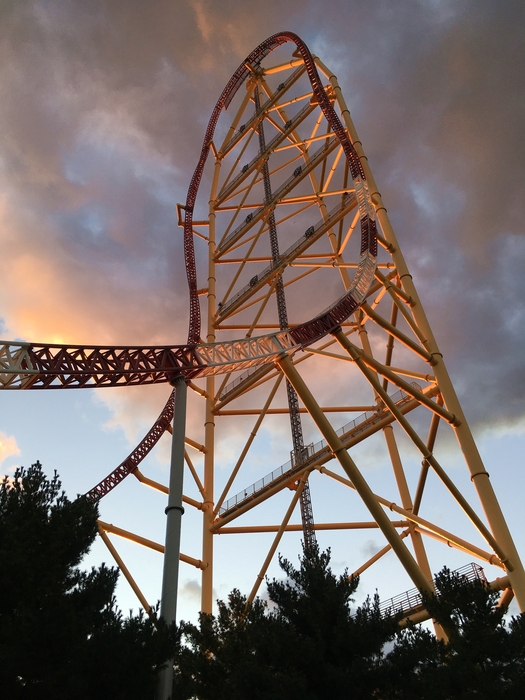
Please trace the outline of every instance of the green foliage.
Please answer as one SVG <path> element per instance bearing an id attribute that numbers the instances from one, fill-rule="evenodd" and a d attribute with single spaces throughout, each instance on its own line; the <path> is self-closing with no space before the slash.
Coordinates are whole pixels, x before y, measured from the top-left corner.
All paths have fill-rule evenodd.
<path id="1" fill-rule="evenodd" d="M 288 700 L 312 700 L 324 698 L 348 698 L 352 687 L 353 697 L 372 698 L 375 687 L 374 671 L 380 666 L 384 642 L 393 638 L 397 630 L 395 621 L 382 619 L 378 607 L 378 600 L 369 601 L 352 615 L 350 604 L 357 585 L 357 580 L 349 580 L 347 575 L 335 576 L 329 567 L 330 552 L 320 553 L 317 549 L 301 559 L 299 570 L 282 558 L 280 563 L 288 578 L 284 581 L 274 580 L 268 584 L 268 593 L 272 606 L 258 599 L 250 606 L 246 606 L 246 598 L 236 590 L 230 595 L 227 603 L 219 602 L 218 616 L 201 615 L 198 627 L 187 622 L 181 624 L 182 642 L 178 650 L 178 668 L 175 676 L 174 697 L 178 698 L 271 700 L 281 698 Z"/>
<path id="2" fill-rule="evenodd" d="M 301 693 L 295 693 L 295 684 L 301 685 L 301 679 L 294 676 L 293 669 L 285 662 L 289 649 L 285 629 L 273 615 L 269 615 L 266 604 L 258 599 L 245 613 L 246 598 L 235 589 L 230 595 L 227 603 L 219 602 L 218 616 L 201 614 L 199 626 L 182 622 L 180 628 L 184 643 L 179 646 L 177 657 L 174 690 L 174 697 L 187 698 L 196 697 L 217 700 L 227 699 L 240 700 L 246 698 L 274 698 L 276 692 L 283 692 L 282 697 L 299 698 Z"/>
<path id="3" fill-rule="evenodd" d="M 385 670 L 388 681 L 384 699 L 397 698 L 409 700 L 423 697 L 432 700 L 506 697 L 520 699 L 524 697 L 525 679 L 525 615 L 513 618 L 508 626 L 503 618 L 505 611 L 495 606 L 500 593 L 491 591 L 481 580 L 467 584 L 460 576 L 444 568 L 435 578 L 438 597 L 424 598 L 425 606 L 436 620 L 452 631 L 447 645 L 439 641 L 425 629 L 413 628 L 400 635 L 392 652 L 386 657 Z"/>
<path id="4" fill-rule="evenodd" d="M 288 560 L 280 559 L 280 564 L 287 577 L 285 581 L 274 580 L 268 584 L 268 596 L 277 607 L 274 614 L 288 631 L 294 655 L 293 663 L 305 685 L 304 698 L 348 698 L 349 687 L 353 689 L 354 696 L 362 698 L 372 697 L 375 684 L 374 675 L 380 664 L 385 643 L 393 638 L 397 631 L 396 620 L 382 618 L 379 609 L 379 601 L 377 597 L 352 612 L 351 608 L 352 596 L 358 585 L 358 579 L 349 579 L 347 572 L 337 578 L 330 569 L 330 551 L 321 553 L 316 548 L 303 557 L 297 570 Z"/>
<path id="5" fill-rule="evenodd" d="M 174 698 L 200 698 L 204 700 L 332 700 L 355 698 L 362 700 L 464 700 L 502 697 L 519 700 L 525 696 L 525 615 L 513 618 L 508 624 L 495 604 L 499 596 L 480 582 L 466 585 L 461 577 L 445 569 L 435 578 L 439 596 L 423 599 L 428 611 L 451 633 L 447 645 L 422 627 L 399 628 L 396 619 L 381 617 L 377 596 L 357 609 L 351 609 L 358 580 L 332 574 L 329 553 L 314 549 L 301 558 L 298 569 L 285 559 L 279 561 L 287 578 L 268 582 L 268 602 L 256 599 L 252 605 L 235 589 L 226 602 L 218 602 L 218 615 L 201 615 L 198 625 L 182 622 L 176 633 L 154 618 L 141 615 L 125 618 L 115 606 L 114 591 L 118 572 L 105 566 L 85 572 L 79 568 L 96 535 L 97 506 L 82 497 L 69 502 L 56 475 L 48 480 L 39 463 L 0 483 L 0 696 L 14 700 L 95 700 L 127 700 L 153 698 L 157 669 L 175 652 Z"/>
<path id="6" fill-rule="evenodd" d="M 153 696 L 156 669 L 172 652 L 173 635 L 160 623 L 141 615 L 124 619 L 115 606 L 114 593 L 118 572 L 105 566 L 86 572 L 78 568 L 97 534 L 97 507 L 82 496 L 71 502 L 62 491 L 57 474 L 48 480 L 38 462 L 29 468 L 17 470 L 13 479 L 4 479 L 0 489 L 0 695 L 11 700 L 19 698 L 57 700 L 74 698 L 78 700 L 148 698 Z"/>
<path id="7" fill-rule="evenodd" d="M 438 700 L 506 697 L 516 699 L 525 697 L 525 616 L 521 615 L 506 625 L 501 610 L 494 606 L 499 594 L 491 592 L 482 582 L 466 585 L 462 578 L 445 569 L 435 578 L 439 597 L 426 598 L 425 604 L 435 619 L 452 631 L 449 642 L 445 644 L 423 627 L 399 628 L 397 619 L 381 617 L 377 596 L 355 610 L 351 609 L 352 597 L 359 583 L 345 574 L 335 577 L 330 568 L 330 551 L 321 553 L 317 549 L 301 559 L 299 569 L 283 558 L 279 561 L 287 579 L 268 582 L 269 605 L 258 598 L 251 607 L 238 591 L 233 591 L 227 602 L 219 602 L 218 616 L 202 615 L 198 625 L 181 622 L 173 697 L 207 700 L 294 700 L 355 699 L 408 700 Z"/>

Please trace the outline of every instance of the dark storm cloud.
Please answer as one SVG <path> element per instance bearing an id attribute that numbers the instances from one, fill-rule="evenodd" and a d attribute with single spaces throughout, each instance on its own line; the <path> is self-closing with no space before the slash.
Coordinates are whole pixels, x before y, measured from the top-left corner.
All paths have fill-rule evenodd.
<path id="1" fill-rule="evenodd" d="M 525 256 L 523 179 L 525 160 L 523 132 L 525 80 L 522 32 L 525 17 L 521 3 L 470 2 L 396 3 L 369 3 L 353 22 L 348 49 L 342 50 L 343 40 L 333 41 L 344 25 L 333 28 L 332 41 L 325 47 L 333 54 L 342 85 L 399 240 L 469 417 L 476 423 L 497 422 L 501 428 L 523 420 L 524 283 L 522 267 Z"/>
<path id="2" fill-rule="evenodd" d="M 26 2 L 3 3 L 0 20 L 0 130 L 4 137 L 0 153 L 2 244 L 0 314 L 10 335 L 29 338 L 125 343 L 185 341 L 187 295 L 179 231 L 176 227 L 175 204 L 184 200 L 209 114 L 224 84 L 243 57 L 266 36 L 283 29 L 296 31 L 338 75 L 405 254 L 469 416 L 479 425 L 494 420 L 507 427 L 522 419 L 523 277 L 523 52 L 521 3 L 488 1 L 317 2 L 157 1 Z"/>

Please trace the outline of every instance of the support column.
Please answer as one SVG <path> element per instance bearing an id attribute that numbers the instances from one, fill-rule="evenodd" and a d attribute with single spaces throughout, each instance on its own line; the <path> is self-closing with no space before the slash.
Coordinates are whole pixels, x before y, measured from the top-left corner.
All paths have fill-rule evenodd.
<path id="1" fill-rule="evenodd" d="M 202 573 L 201 604 L 201 612 L 212 614 L 213 604 L 213 540 L 214 534 L 211 528 L 214 518 L 214 455 L 215 433 L 215 416 L 213 411 L 215 407 L 215 379 L 212 374 L 206 380 L 206 399 L 204 428 L 205 433 L 204 480 L 202 551 L 202 560 L 205 566 Z M 208 250 L 208 262 L 207 327 L 206 342 L 213 343 L 216 339 L 215 323 L 214 319 L 216 311 L 216 266 L 214 258 L 216 247 L 216 224 L 215 201 L 221 165 L 221 160 L 217 157 L 215 163 L 209 205 Z"/>
<path id="2" fill-rule="evenodd" d="M 187 388 L 184 378 L 180 376 L 174 380 L 175 394 L 172 441 L 168 504 L 165 511 L 167 516 L 163 578 L 160 611 L 160 616 L 169 625 L 176 622 L 176 616 L 179 564 L 181 525 L 181 521 L 184 510 L 182 503 L 184 460 Z M 159 673 L 157 700 L 168 700 L 172 695 L 173 672 L 173 660 L 170 660 L 165 668 Z"/>
<path id="3" fill-rule="evenodd" d="M 404 290 L 412 299 L 412 312 L 417 324 L 425 339 L 422 344 L 432 357 L 433 370 L 447 409 L 458 418 L 459 424 L 454 428 L 458 442 L 462 451 L 474 485 L 492 532 L 499 545 L 505 552 L 511 563 L 509 578 L 521 611 L 525 613 L 525 571 L 496 496 L 461 407 L 417 293 L 416 289 L 401 251 L 365 154 L 336 77 L 316 58 L 316 63 L 329 79 L 341 110 L 341 115 L 364 170 L 380 227 L 387 242 Z"/>
<path id="4" fill-rule="evenodd" d="M 206 452 L 204 458 L 204 476 L 203 485 L 204 489 L 203 516 L 202 562 L 206 565 L 202 573 L 201 612 L 211 614 L 213 606 L 213 539 L 214 535 L 212 528 L 214 517 L 214 450 L 215 428 L 215 417 L 213 413 L 213 398 L 215 390 L 214 376 L 207 378 L 206 389 L 208 396 L 206 400 L 205 435 Z"/>
<path id="5" fill-rule="evenodd" d="M 428 581 L 381 506 L 369 486 L 345 448 L 343 444 L 288 356 L 284 356 L 278 360 L 278 364 L 294 388 L 328 444 L 383 533 L 416 587 L 422 592 L 433 596 L 434 592 L 432 584 Z"/>
<path id="6" fill-rule="evenodd" d="M 400 250 L 380 195 L 376 187 L 366 160 L 363 155 L 362 160 L 370 187 L 378 218 L 385 237 L 392 247 L 391 252 L 404 290 L 413 300 L 412 311 L 418 325 L 427 340 L 423 344 L 433 359 L 433 371 L 448 411 L 454 414 L 458 420 L 458 424 L 453 427 L 480 501 L 493 535 L 510 562 L 508 575 L 521 612 L 525 612 L 525 571 L 497 498 L 456 394 L 437 344 L 435 340 L 413 282 Z M 361 144 L 355 144 L 360 155 L 362 151 Z"/>
<path id="7" fill-rule="evenodd" d="M 413 507 L 403 467 L 397 446 L 392 425 L 387 425 L 383 430 L 394 472 L 403 507 L 406 510 L 412 512 Z M 431 581 L 432 575 L 420 533 L 418 533 L 411 525 L 410 533 L 417 561 L 425 576 Z"/>
<path id="8" fill-rule="evenodd" d="M 383 430 L 393 469 L 401 499 L 403 508 L 408 511 L 413 512 L 413 506 L 404 470 L 399 453 L 392 425 L 387 425 Z M 411 540 L 417 562 L 427 579 L 433 584 L 433 577 L 421 534 L 415 528 L 413 523 L 410 523 L 409 530 Z M 447 639 L 440 625 L 434 620 L 433 622 L 436 635 L 438 639 Z"/>

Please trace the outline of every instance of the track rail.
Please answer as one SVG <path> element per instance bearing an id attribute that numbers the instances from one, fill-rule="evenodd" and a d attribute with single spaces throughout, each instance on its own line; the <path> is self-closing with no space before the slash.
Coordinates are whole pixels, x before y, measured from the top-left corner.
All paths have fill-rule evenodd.
<path id="1" fill-rule="evenodd" d="M 272 36 L 257 47 L 235 71 L 216 104 L 207 127 L 199 160 L 190 183 L 184 209 L 184 253 L 190 300 L 188 340 L 186 346 L 138 347 L 76 346 L 61 344 L 38 344 L 0 341 L 0 389 L 93 388 L 168 383 L 181 374 L 188 380 L 196 377 L 258 367 L 271 362 L 281 355 L 312 344 L 335 329 L 357 309 L 364 299 L 374 277 L 377 248 L 375 215 L 366 183 L 366 177 L 357 154 L 322 85 L 312 55 L 304 42 L 292 32 L 283 32 Z M 361 259 L 354 281 L 349 290 L 323 313 L 303 324 L 272 335 L 205 345 L 200 342 L 201 320 L 193 239 L 193 212 L 202 176 L 220 114 L 228 105 L 247 78 L 260 68 L 261 61 L 275 49 L 286 42 L 295 43 L 309 78 L 314 96 L 344 153 L 353 179 L 361 223 Z M 158 419 L 140 443 L 116 469 L 87 494 L 97 501 L 134 471 L 167 429 L 173 417 L 173 395 L 171 395 Z M 287 262 L 286 253 L 281 260 L 274 260 L 273 264 L 284 267 Z"/>
<path id="2" fill-rule="evenodd" d="M 43 345 L 5 342 L 0 345 L 0 389 L 26 389 L 89 388 L 137 385 L 171 382 L 175 376 L 184 375 L 188 380 L 198 376 L 223 373 L 256 366 L 272 361 L 284 352 L 292 352 L 300 346 L 287 331 L 259 337 L 194 346 L 171 346 L 134 348 L 94 346 L 89 347 L 55 344 Z"/>
<path id="3" fill-rule="evenodd" d="M 377 252 L 377 235 L 374 210 L 366 183 L 366 178 L 362 165 L 345 129 L 337 115 L 320 79 L 314 60 L 306 44 L 293 32 L 283 32 L 271 36 L 250 53 L 237 69 L 219 97 L 208 124 L 199 160 L 189 186 L 185 207 L 184 230 L 184 250 L 190 297 L 190 311 L 188 344 L 199 343 L 201 319 L 197 285 L 195 257 L 193 238 L 193 211 L 204 169 L 211 147 L 215 130 L 221 111 L 227 108 L 235 94 L 248 77 L 258 70 L 263 59 L 275 49 L 288 42 L 294 42 L 304 63 L 314 96 L 332 130 L 344 151 L 354 183 L 360 211 L 361 237 L 361 265 L 356 274 L 353 285 L 344 296 L 322 314 L 294 329 L 290 329 L 290 333 L 296 342 L 303 347 L 315 342 L 334 329 L 354 312 L 363 300 L 362 287 L 368 288 L 372 282 Z"/>
<path id="4" fill-rule="evenodd" d="M 85 494 L 91 501 L 98 501 L 114 488 L 126 477 L 136 471 L 139 465 L 142 461 L 150 452 L 170 425 L 173 418 L 174 408 L 174 392 L 172 391 L 168 400 L 157 420 L 139 444 L 126 458 L 123 462 L 98 484 Z"/>
<path id="5" fill-rule="evenodd" d="M 221 94 L 209 121 L 197 166 L 190 182 L 185 208 L 184 233 L 184 251 L 190 298 L 188 342 L 185 346 L 141 347 L 133 348 L 4 342 L 0 347 L 0 389 L 34 389 L 111 387 L 170 382 L 176 376 L 182 374 L 187 378 L 242 369 L 271 361 L 281 353 L 310 345 L 334 330 L 354 312 L 363 301 L 374 279 L 377 251 L 375 215 L 362 166 L 356 152 L 323 87 L 311 54 L 305 43 L 295 33 L 283 32 L 272 36 L 257 47 L 237 69 Z M 270 52 L 286 42 L 294 42 L 302 58 L 316 99 L 326 119 L 344 151 L 354 183 L 361 223 L 361 259 L 351 288 L 324 312 L 307 322 L 278 334 L 209 345 L 200 343 L 200 309 L 198 296 L 192 220 L 194 207 L 203 171 L 210 149 L 220 112 L 227 108 L 238 89 Z"/>

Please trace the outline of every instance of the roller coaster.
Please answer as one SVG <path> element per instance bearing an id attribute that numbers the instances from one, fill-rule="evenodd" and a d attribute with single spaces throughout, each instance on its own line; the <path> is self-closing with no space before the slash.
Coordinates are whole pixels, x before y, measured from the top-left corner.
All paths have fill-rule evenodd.
<path id="1" fill-rule="evenodd" d="M 244 534 L 256 540 L 259 533 L 275 533 L 248 598 L 253 600 L 285 533 L 301 531 L 306 553 L 322 530 L 345 530 L 352 539 L 357 531 L 380 530 L 386 545 L 352 572 L 359 575 L 392 551 L 417 591 L 433 591 L 433 575 L 425 541 L 439 542 L 504 573 L 498 586 L 506 600 L 514 594 L 522 611 L 525 607 L 525 573 L 390 222 L 336 76 L 290 31 L 271 36 L 248 55 L 225 86 L 212 112 L 184 206 L 178 206 L 189 292 L 189 330 L 186 344 L 157 347 L 118 347 L 2 342 L 0 346 L 0 388 L 29 390 L 121 387 L 164 383 L 175 386 L 153 427 L 129 456 L 87 494 L 98 502 L 130 475 L 166 494 L 170 489 L 144 476 L 138 467 L 166 431 L 182 433 L 184 445 L 181 460 L 197 497 L 182 495 L 182 502 L 202 512 L 202 553 L 176 556 L 202 573 L 202 611 L 213 610 L 214 537 L 218 534 Z M 249 462 L 276 416 L 286 417 L 288 462 L 277 461 L 282 451 L 268 449 L 262 472 L 255 473 Z M 323 484 L 330 482 L 348 495 L 348 507 L 338 521 L 321 522 L 314 518 L 315 504 L 323 504 Z M 190 389 L 203 424 L 203 436 L 191 437 L 177 421 L 177 391 Z M 352 450 L 367 442 L 377 451 L 380 437 L 383 453 L 376 458 L 384 473 L 374 491 Z M 451 438 L 460 447 L 473 487 L 467 495 L 453 481 L 447 463 Z M 163 552 L 165 547 L 100 521 L 101 535 L 118 561 L 122 563 L 108 537 L 112 532 Z M 440 519 L 425 505 L 438 482 L 451 499 Z M 268 523 L 270 499 L 290 491 L 289 503 L 278 524 Z M 235 455 L 218 454 L 235 430 L 245 435 Z M 448 511 L 454 507 L 466 517 L 466 534 L 453 531 Z M 128 569 L 122 569 L 146 610 L 148 604 Z M 469 500 L 477 495 L 485 514 L 482 518 Z M 371 516 L 368 521 L 354 519 L 363 507 Z M 301 525 L 290 523 L 297 506 L 301 514 Z M 418 474 L 413 470 L 414 453 L 420 454 Z M 198 288 L 198 269 L 207 282 Z M 312 477 L 320 494 L 316 502 Z"/>

